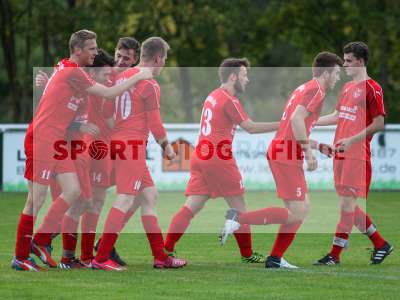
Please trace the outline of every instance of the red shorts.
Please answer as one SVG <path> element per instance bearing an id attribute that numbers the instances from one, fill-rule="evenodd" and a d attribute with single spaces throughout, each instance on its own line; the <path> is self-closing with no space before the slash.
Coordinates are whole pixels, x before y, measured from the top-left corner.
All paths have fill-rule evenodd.
<path id="1" fill-rule="evenodd" d="M 363 198 L 367 198 L 370 186 L 372 174 L 371 162 L 369 161 L 350 159 L 346 158 L 342 160 L 335 159 L 333 164 L 334 172 L 334 177 L 335 187 L 336 191 L 339 196 L 350 196 Z"/>
<path id="2" fill-rule="evenodd" d="M 147 166 L 146 163 L 146 147 L 138 147 L 138 153 L 133 160 L 132 150 L 129 146 L 125 151 L 126 159 L 119 158 L 115 160 L 115 179 L 117 191 L 118 194 L 123 194 L 138 195 L 140 191 L 147 187 L 154 186 L 154 184 Z"/>
<path id="3" fill-rule="evenodd" d="M 213 198 L 221 197 L 240 196 L 244 194 L 244 189 L 242 177 L 234 159 L 228 160 L 222 160 L 218 158 L 212 158 L 208 160 L 201 160 L 194 151 L 191 157 L 190 166 L 190 178 L 185 192 L 186 196 L 193 195 L 207 195 Z"/>
<path id="4" fill-rule="evenodd" d="M 115 172 L 114 167 L 113 161 L 107 157 L 106 158 L 98 160 L 93 159 L 90 161 L 91 165 L 90 175 L 91 183 L 94 186 L 100 187 L 107 188 L 113 185 L 114 183 Z"/>
<path id="5" fill-rule="evenodd" d="M 297 165 L 292 165 L 286 164 L 271 160 L 267 160 L 269 165 L 276 185 L 277 196 L 282 199 L 286 201 L 305 201 L 305 195 L 308 191 L 303 168 Z"/>
<path id="6" fill-rule="evenodd" d="M 49 185 L 54 178 L 56 174 L 67 173 L 76 173 L 76 169 L 73 161 L 69 157 L 63 160 L 49 159 L 49 157 L 45 155 L 42 157 L 37 153 L 34 157 L 33 152 L 33 134 L 27 133 L 25 137 L 24 144 L 24 151 L 26 156 L 25 169 L 24 177 L 29 180 L 37 183 L 45 185 Z"/>
<path id="7" fill-rule="evenodd" d="M 85 199 L 86 200 L 88 200 L 92 198 L 92 191 L 91 186 L 90 173 L 89 166 L 87 162 L 82 162 L 78 160 L 78 161 L 75 162 L 76 171 L 80 185 L 81 193 L 81 197 Z"/>

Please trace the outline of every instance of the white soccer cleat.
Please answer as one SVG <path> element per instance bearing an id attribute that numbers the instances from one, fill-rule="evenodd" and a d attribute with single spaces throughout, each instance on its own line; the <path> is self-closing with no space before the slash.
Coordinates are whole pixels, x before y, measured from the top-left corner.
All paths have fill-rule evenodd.
<path id="1" fill-rule="evenodd" d="M 297 269 L 300 268 L 296 266 L 291 264 L 288 262 L 282 257 L 281 259 L 281 263 L 280 263 L 282 268 L 295 269 Z"/>
<path id="2" fill-rule="evenodd" d="M 220 234 L 219 239 L 221 245 L 224 245 L 226 241 L 230 234 L 231 234 L 240 228 L 240 224 L 238 221 L 239 215 L 239 211 L 235 209 L 232 208 L 227 211 L 225 224 Z"/>
<path id="3" fill-rule="evenodd" d="M 282 257 L 282 258 L 275 256 L 268 256 L 265 265 L 266 268 L 275 268 L 294 269 L 298 269 L 298 267 L 289 263 Z"/>

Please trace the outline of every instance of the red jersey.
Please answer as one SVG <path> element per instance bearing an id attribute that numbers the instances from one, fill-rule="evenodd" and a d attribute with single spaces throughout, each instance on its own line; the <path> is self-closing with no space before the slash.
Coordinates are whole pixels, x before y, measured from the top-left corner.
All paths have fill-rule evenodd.
<path id="1" fill-rule="evenodd" d="M 338 140 L 356 135 L 372 123 L 374 118 L 380 115 L 384 116 L 386 115 L 384 107 L 383 96 L 383 92 L 381 87 L 377 82 L 372 79 L 370 79 L 358 83 L 353 81 L 346 83 L 342 89 L 336 109 L 338 112 L 338 120 L 334 143 L 336 144 Z M 370 161 L 370 143 L 373 135 L 369 135 L 365 140 L 352 144 L 349 149 L 338 155 L 341 157 Z"/>
<path id="2" fill-rule="evenodd" d="M 114 136 L 121 138 L 136 138 L 140 140 L 147 140 L 150 129 L 149 124 L 152 120 L 148 120 L 148 112 L 160 109 L 160 88 L 157 82 L 153 79 L 142 80 L 121 95 L 117 97 L 115 102 L 116 108 L 116 119 L 114 131 Z M 137 67 L 127 69 L 127 70 L 116 76 L 116 84 L 123 82 L 140 71 Z"/>
<path id="3" fill-rule="evenodd" d="M 86 100 L 86 89 L 96 84 L 85 71 L 77 64 L 72 62 L 68 59 L 63 59 L 56 67 L 55 71 L 50 78 L 46 86 L 30 127 L 33 131 L 35 135 L 35 139 L 39 139 L 42 141 L 53 141 L 59 139 L 63 139 L 70 124 L 74 119 L 77 114 L 78 109 Z"/>
<path id="4" fill-rule="evenodd" d="M 299 165 L 303 165 L 303 156 L 301 146 L 295 139 L 292 128 L 291 119 L 293 113 L 298 105 L 303 105 L 310 114 L 305 120 L 306 133 L 308 137 L 312 128 L 319 117 L 323 106 L 323 102 L 325 95 L 325 91 L 316 79 L 312 79 L 295 89 L 288 100 L 278 129 L 274 138 L 268 150 L 268 158 L 277 161 L 281 163 Z"/>
<path id="5" fill-rule="evenodd" d="M 107 119 L 112 118 L 114 114 L 114 108 L 115 104 L 114 101 L 107 100 L 102 97 L 93 95 L 89 95 L 88 100 L 89 98 L 88 105 L 88 122 L 94 124 L 99 127 L 100 134 L 96 138 L 97 140 L 101 140 L 107 143 L 109 141 L 112 131 L 112 130 L 107 123 Z M 104 85 L 111 86 L 111 82 Z"/>
<path id="6" fill-rule="evenodd" d="M 204 102 L 201 117 L 199 138 L 198 143 L 204 141 L 211 142 L 215 147 L 222 141 L 232 143 L 236 129 L 236 126 L 242 122 L 249 119 L 240 102 L 235 96 L 231 95 L 224 88 L 218 88 L 210 93 Z"/>

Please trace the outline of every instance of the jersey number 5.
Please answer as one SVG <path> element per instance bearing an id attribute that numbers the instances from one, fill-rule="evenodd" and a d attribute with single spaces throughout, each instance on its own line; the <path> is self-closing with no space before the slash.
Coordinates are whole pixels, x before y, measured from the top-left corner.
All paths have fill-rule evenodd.
<path id="1" fill-rule="evenodd" d="M 211 129 L 211 124 L 210 122 L 212 118 L 212 111 L 210 108 L 206 108 L 203 114 L 204 120 L 203 118 L 203 123 L 201 127 L 201 132 L 204 136 L 208 136 L 211 132 L 212 128 Z"/>

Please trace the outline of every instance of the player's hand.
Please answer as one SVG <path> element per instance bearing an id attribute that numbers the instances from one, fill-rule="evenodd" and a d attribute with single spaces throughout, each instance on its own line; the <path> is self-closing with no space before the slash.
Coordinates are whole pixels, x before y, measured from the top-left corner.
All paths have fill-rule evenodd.
<path id="1" fill-rule="evenodd" d="M 167 146 L 165 148 L 164 153 L 168 160 L 169 160 L 173 161 L 176 157 L 176 153 L 173 148 L 171 144 L 167 144 Z"/>
<path id="2" fill-rule="evenodd" d="M 343 138 L 345 139 L 340 139 L 335 145 L 335 151 L 343 153 L 343 152 L 347 151 L 352 144 L 353 144 L 353 140 L 350 138 Z"/>
<path id="3" fill-rule="evenodd" d="M 318 146 L 318 148 L 319 152 L 325 155 L 330 158 L 332 157 L 335 151 L 335 149 L 333 145 L 326 144 L 322 143 L 321 142 Z"/>
<path id="4" fill-rule="evenodd" d="M 35 78 L 35 83 L 37 87 L 42 87 L 46 86 L 47 83 L 49 79 L 47 73 L 46 73 L 41 70 L 40 69 Z"/>
<path id="5" fill-rule="evenodd" d="M 86 124 L 82 124 L 79 129 L 81 133 L 93 135 L 91 136 L 98 136 L 100 132 L 99 128 L 94 124 L 92 123 L 88 123 Z"/>
<path id="6" fill-rule="evenodd" d="M 141 80 L 152 79 L 153 77 L 153 73 L 151 68 L 145 67 L 141 67 L 139 72 L 138 75 L 140 79 Z"/>
<path id="7" fill-rule="evenodd" d="M 305 158 L 307 165 L 307 171 L 312 171 L 316 170 L 318 166 L 318 162 L 314 155 L 313 154 L 311 150 L 310 150 L 306 153 L 305 154 Z"/>

